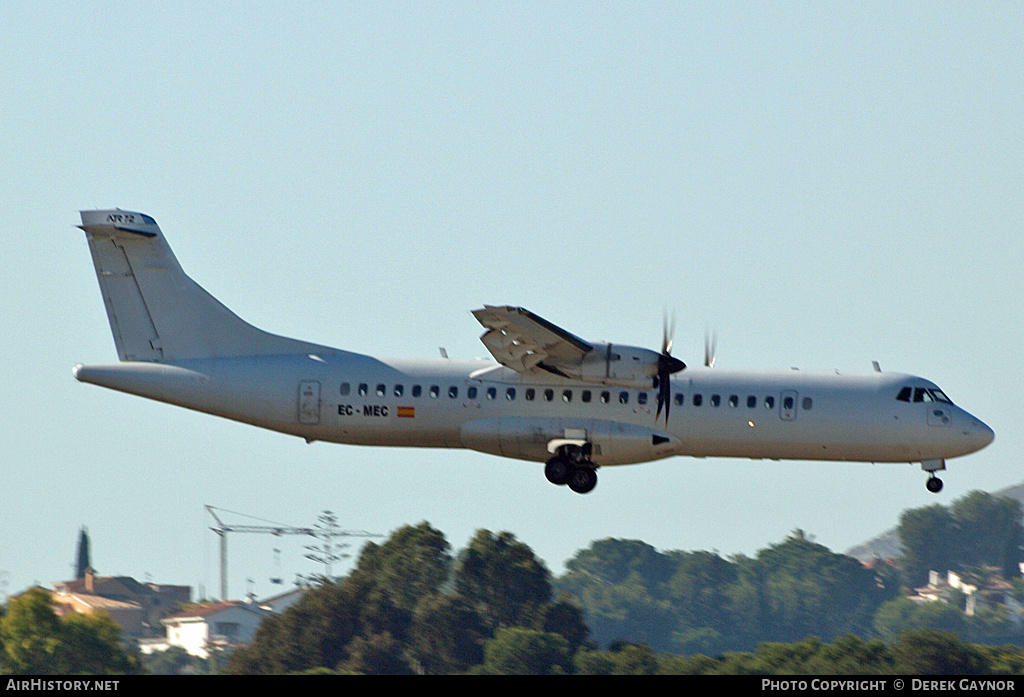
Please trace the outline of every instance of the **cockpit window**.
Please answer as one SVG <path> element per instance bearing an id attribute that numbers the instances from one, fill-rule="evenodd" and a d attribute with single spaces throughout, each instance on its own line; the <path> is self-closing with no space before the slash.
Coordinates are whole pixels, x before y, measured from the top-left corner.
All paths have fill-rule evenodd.
<path id="1" fill-rule="evenodd" d="M 919 403 L 938 402 L 952 404 L 952 402 L 940 389 L 934 388 L 915 387 L 906 386 L 901 389 L 896 398 L 899 401 Z"/>

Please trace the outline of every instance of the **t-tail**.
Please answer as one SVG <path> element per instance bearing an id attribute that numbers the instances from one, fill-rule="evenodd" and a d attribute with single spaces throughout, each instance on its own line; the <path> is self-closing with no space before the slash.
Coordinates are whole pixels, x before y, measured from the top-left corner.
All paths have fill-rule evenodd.
<path id="1" fill-rule="evenodd" d="M 167 363 L 184 360 L 305 353 L 322 350 L 320 346 L 268 333 L 246 323 L 184 273 L 155 220 L 146 214 L 115 209 L 81 211 L 81 229 L 85 231 L 120 361 Z"/>

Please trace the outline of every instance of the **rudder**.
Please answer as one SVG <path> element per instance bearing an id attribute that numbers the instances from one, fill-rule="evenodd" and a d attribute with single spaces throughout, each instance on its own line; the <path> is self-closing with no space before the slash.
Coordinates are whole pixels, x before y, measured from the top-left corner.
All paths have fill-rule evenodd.
<path id="1" fill-rule="evenodd" d="M 81 211 L 81 229 L 85 230 L 120 361 L 167 362 L 182 359 L 297 353 L 326 348 L 265 332 L 243 321 L 184 273 L 154 218 L 144 214 L 116 209 Z"/>

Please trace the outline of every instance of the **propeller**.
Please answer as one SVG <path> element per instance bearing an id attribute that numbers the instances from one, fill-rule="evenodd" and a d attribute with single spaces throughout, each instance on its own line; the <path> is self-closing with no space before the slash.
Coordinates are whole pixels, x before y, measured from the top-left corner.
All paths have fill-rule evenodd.
<path id="1" fill-rule="evenodd" d="M 659 418 L 663 408 L 665 413 L 665 420 L 667 425 L 669 414 L 671 391 L 670 375 L 680 371 L 686 367 L 682 361 L 671 356 L 675 322 L 674 315 L 670 323 L 666 313 L 663 323 L 663 334 L 662 349 L 658 359 L 658 398 L 656 418 Z"/>
<path id="2" fill-rule="evenodd" d="M 709 368 L 714 367 L 717 342 L 717 332 L 710 334 L 706 329 L 705 338 L 705 354 L 704 365 Z"/>

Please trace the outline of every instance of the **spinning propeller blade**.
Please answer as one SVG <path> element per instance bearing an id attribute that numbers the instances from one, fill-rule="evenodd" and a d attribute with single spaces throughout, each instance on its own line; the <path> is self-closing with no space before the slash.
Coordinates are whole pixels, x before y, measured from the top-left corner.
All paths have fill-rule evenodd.
<path id="1" fill-rule="evenodd" d="M 670 325 L 667 312 L 663 322 L 663 335 L 662 350 L 658 360 L 658 373 L 657 377 L 658 389 L 656 420 L 664 408 L 666 425 L 667 424 L 670 410 L 671 384 L 670 379 L 671 374 L 681 371 L 685 368 L 685 363 L 671 356 L 673 340 L 675 320 L 673 315 Z"/>
<path id="2" fill-rule="evenodd" d="M 714 366 L 717 341 L 717 332 L 709 335 L 708 331 L 705 332 L 705 354 L 704 365 L 709 368 Z"/>

